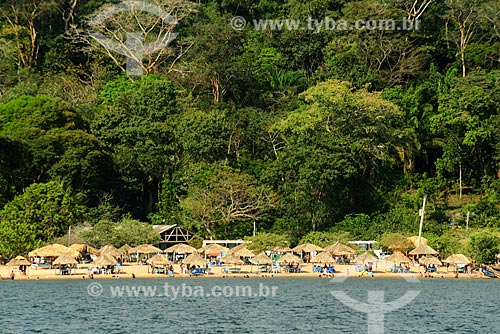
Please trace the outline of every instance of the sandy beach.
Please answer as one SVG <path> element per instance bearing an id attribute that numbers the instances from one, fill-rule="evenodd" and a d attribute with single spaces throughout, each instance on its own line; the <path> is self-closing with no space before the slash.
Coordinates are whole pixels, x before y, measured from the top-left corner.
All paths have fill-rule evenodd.
<path id="1" fill-rule="evenodd" d="M 368 278 L 372 277 L 365 272 L 361 277 L 361 273 L 356 272 L 355 265 L 335 265 L 336 272 L 333 276 L 331 275 L 326 276 L 312 271 L 313 264 L 302 264 L 302 273 L 260 273 L 258 266 L 244 265 L 238 266 L 242 270 L 238 273 L 224 273 L 224 268 L 231 268 L 235 265 L 218 267 L 212 267 L 209 275 L 195 276 L 199 278 L 229 278 L 233 277 L 264 278 L 273 278 L 285 277 L 289 278 L 316 277 L 332 278 L 330 277 Z M 26 275 L 19 272 L 18 268 L 6 266 L 0 266 L 0 273 L 2 280 L 9 280 L 11 272 L 14 271 L 16 280 L 35 280 L 86 279 L 90 279 L 90 264 L 80 264 L 77 269 L 73 269 L 71 275 L 59 275 L 59 269 L 39 268 L 28 267 Z M 151 267 L 147 265 L 143 265 L 135 263 L 125 263 L 121 268 L 121 274 L 102 274 L 94 275 L 94 279 L 139 278 L 170 278 L 168 275 L 151 273 Z M 423 267 L 416 266 L 412 266 L 410 273 L 402 274 L 388 272 L 388 268 L 393 264 L 385 261 L 379 261 L 373 273 L 374 277 L 383 278 L 420 278 L 425 279 Z M 455 274 L 451 266 L 447 272 L 446 267 L 440 267 L 438 272 L 432 273 L 430 278 L 455 278 Z M 180 264 L 174 264 L 174 277 L 190 277 L 190 274 L 181 274 Z M 458 278 L 483 278 L 477 273 L 473 274 L 459 274 Z"/>

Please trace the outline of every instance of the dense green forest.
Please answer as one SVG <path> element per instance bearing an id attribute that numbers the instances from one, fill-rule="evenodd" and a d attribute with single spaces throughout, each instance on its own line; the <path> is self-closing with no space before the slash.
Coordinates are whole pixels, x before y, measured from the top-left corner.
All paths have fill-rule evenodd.
<path id="1" fill-rule="evenodd" d="M 258 231 L 284 235 L 294 244 L 306 236 L 347 233 L 351 239 L 378 239 L 393 232 L 411 236 L 418 232 L 418 210 L 425 193 L 428 197 L 424 233 L 439 250 L 445 249 L 450 238 L 464 229 L 467 211 L 471 229 L 500 230 L 500 2 L 493 0 L 311 0 L 248 0 L 150 1 L 169 12 L 179 23 L 169 28 L 150 13 L 120 13 L 100 26 L 90 25 L 95 13 L 116 0 L 2 0 L 0 6 L 0 253 L 14 256 L 67 233 L 69 227 L 99 226 L 107 232 L 122 224 L 133 230 L 134 223 L 178 224 L 192 230 L 202 237 L 237 238 L 253 234 L 254 221 Z M 115 39 L 125 38 L 124 31 L 142 31 L 145 44 L 167 31 L 178 34 L 168 46 L 141 59 L 143 76 L 126 75 L 126 58 L 95 41 L 88 32 L 98 29 Z M 392 19 L 398 23 L 420 21 L 419 29 L 257 29 L 252 20 L 327 18 L 346 21 Z M 245 29 L 234 29 L 231 24 L 236 15 L 247 21 Z M 461 225 L 463 229 L 453 229 L 449 224 Z"/>

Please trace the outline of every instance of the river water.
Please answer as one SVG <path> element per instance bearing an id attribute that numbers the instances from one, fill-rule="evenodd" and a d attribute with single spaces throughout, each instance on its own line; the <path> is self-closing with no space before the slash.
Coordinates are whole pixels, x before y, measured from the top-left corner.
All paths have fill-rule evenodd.
<path id="1" fill-rule="evenodd" d="M 418 282 L 408 282 L 402 279 L 356 278 L 332 282 L 328 279 L 314 278 L 264 278 L 254 279 L 236 278 L 214 279 L 210 278 L 192 279 L 171 278 L 167 279 L 131 279 L 28 281 L 0 281 L 0 333 L 18 334 L 25 333 L 93 333 L 132 333 L 136 334 L 159 333 L 353 333 L 385 333 L 500 333 L 500 280 L 477 279 L 423 279 Z M 387 314 L 382 304 L 397 300 L 410 291 L 419 295 L 414 299 L 405 301 L 406 305 L 394 304 Z M 376 328 L 368 323 L 369 314 L 363 312 L 369 312 L 383 327 Z M 355 306 L 347 306 L 342 296 L 347 296 L 356 302 Z M 368 304 L 365 310 L 357 311 L 351 308 Z M 345 294 L 339 297 L 339 291 Z"/>

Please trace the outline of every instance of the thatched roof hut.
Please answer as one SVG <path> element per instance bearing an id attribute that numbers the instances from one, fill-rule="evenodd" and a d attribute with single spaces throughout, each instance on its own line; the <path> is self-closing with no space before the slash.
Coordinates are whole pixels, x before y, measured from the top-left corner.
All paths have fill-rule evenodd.
<path id="1" fill-rule="evenodd" d="M 78 261 L 74 258 L 68 254 L 63 254 L 54 260 L 53 263 L 55 265 L 63 265 L 78 264 Z"/>
<path id="2" fill-rule="evenodd" d="M 147 244 L 143 244 L 129 249 L 129 253 L 149 254 L 162 253 L 162 250 L 154 246 Z"/>
<path id="3" fill-rule="evenodd" d="M 429 265 L 433 264 L 434 265 L 441 266 L 442 264 L 442 262 L 437 258 L 433 256 L 427 256 L 419 259 L 419 263 L 425 265 Z"/>
<path id="4" fill-rule="evenodd" d="M 466 265 L 472 262 L 464 255 L 459 253 L 458 254 L 454 254 L 443 260 L 443 262 L 448 263 L 455 265 L 459 264 Z"/>
<path id="5" fill-rule="evenodd" d="M 354 260 L 355 263 L 361 263 L 374 262 L 378 261 L 378 258 L 368 252 L 364 252 L 363 254 L 357 256 Z"/>
<path id="6" fill-rule="evenodd" d="M 232 254 L 227 254 L 221 258 L 221 261 L 226 264 L 240 264 L 240 265 L 244 264 L 244 261 L 240 259 L 241 258 Z"/>
<path id="7" fill-rule="evenodd" d="M 330 253 L 326 252 L 321 252 L 310 260 L 311 263 L 316 263 L 331 264 L 335 263 L 335 260 Z"/>
<path id="8" fill-rule="evenodd" d="M 57 257 L 66 254 L 68 254 L 76 258 L 80 256 L 79 252 L 75 250 L 60 244 L 52 244 L 37 249 L 30 252 L 29 253 L 29 257 L 33 257 L 37 256 L 44 257 Z"/>
<path id="9" fill-rule="evenodd" d="M 175 253 L 190 254 L 196 252 L 196 248 L 186 244 L 176 244 L 166 249 L 166 252 L 169 253 Z"/>
<path id="10" fill-rule="evenodd" d="M 229 255 L 232 255 L 236 257 L 251 257 L 255 256 L 255 253 L 254 253 L 247 248 L 245 247 L 241 247 L 243 248 L 234 249 L 230 249 L 228 252 Z"/>
<path id="11" fill-rule="evenodd" d="M 108 254 L 103 254 L 105 255 L 101 255 L 95 259 L 92 263 L 94 266 L 99 267 L 104 267 L 116 265 L 118 262 L 112 255 Z"/>
<path id="12" fill-rule="evenodd" d="M 157 254 L 149 259 L 147 262 L 148 263 L 156 267 L 157 266 L 166 266 L 171 264 L 171 263 L 167 258 L 167 257 L 163 255 Z"/>
<path id="13" fill-rule="evenodd" d="M 261 265 L 269 265 L 273 263 L 273 260 L 264 252 L 262 252 L 252 258 L 252 262 Z"/>
<path id="14" fill-rule="evenodd" d="M 421 243 L 420 245 L 408 253 L 411 255 L 435 255 L 439 253 L 433 249 L 429 246 L 427 244 Z"/>
<path id="15" fill-rule="evenodd" d="M 205 267 L 206 265 L 206 261 L 195 251 L 194 251 L 184 259 L 182 261 L 183 264 L 189 264 L 192 266 L 196 266 Z"/>
<path id="16" fill-rule="evenodd" d="M 296 246 L 297 247 L 292 248 L 293 252 L 299 253 L 303 252 L 305 253 L 318 252 L 324 251 L 322 250 L 324 249 L 316 245 L 308 243 L 307 243 Z"/>
<path id="17" fill-rule="evenodd" d="M 398 264 L 401 263 L 408 263 L 412 261 L 404 255 L 404 254 L 400 252 L 396 252 L 394 253 L 385 259 L 385 260 L 393 262 Z"/>
<path id="18" fill-rule="evenodd" d="M 120 257 L 123 253 L 115 247 L 112 245 L 104 245 L 98 252 L 98 254 L 101 256 L 106 255 L 110 255 L 113 257 Z"/>
<path id="19" fill-rule="evenodd" d="M 337 243 L 331 245 L 324 248 L 324 251 L 329 253 L 333 255 L 341 256 L 346 255 L 352 255 L 356 253 L 354 249 L 339 242 L 335 242 Z"/>
<path id="20" fill-rule="evenodd" d="M 299 257 L 291 253 L 288 253 L 284 255 L 278 260 L 278 263 L 302 263 L 302 259 Z"/>
<path id="21" fill-rule="evenodd" d="M 7 264 L 7 266 L 11 266 L 15 267 L 22 266 L 30 266 L 31 264 L 31 262 L 24 257 L 22 256 L 17 256 L 9 261 Z"/>

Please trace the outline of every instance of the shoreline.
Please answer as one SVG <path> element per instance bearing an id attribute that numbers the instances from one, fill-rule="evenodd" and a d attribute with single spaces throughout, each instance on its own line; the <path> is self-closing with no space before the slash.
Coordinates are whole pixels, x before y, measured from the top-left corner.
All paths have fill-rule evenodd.
<path id="1" fill-rule="evenodd" d="M 121 268 L 124 273 L 116 274 L 94 274 L 92 279 L 90 276 L 90 264 L 81 265 L 70 275 L 59 275 L 57 269 L 38 269 L 28 268 L 26 275 L 21 274 L 17 269 L 4 265 L 0 267 L 1 280 L 10 281 L 10 274 L 13 270 L 15 275 L 15 280 L 47 280 L 102 279 L 165 279 L 188 278 L 216 279 L 235 278 L 245 278 L 252 279 L 259 278 L 264 279 L 283 278 L 292 279 L 309 278 L 328 279 L 342 277 L 365 279 L 376 278 L 405 279 L 405 278 L 420 279 L 481 279 L 490 278 L 477 273 L 471 274 L 460 273 L 456 278 L 454 271 L 440 271 L 430 274 L 430 277 L 424 277 L 423 273 L 419 271 L 423 267 L 412 267 L 410 273 L 405 274 L 388 272 L 385 266 L 380 266 L 373 272 L 373 276 L 365 272 L 362 276 L 360 272 L 355 272 L 355 265 L 339 265 L 335 266 L 337 272 L 332 275 L 324 275 L 316 272 L 312 272 L 312 264 L 303 264 L 303 272 L 299 273 L 257 273 L 258 266 L 243 265 L 239 274 L 232 273 L 226 274 L 222 272 L 224 268 L 234 267 L 235 266 L 217 267 L 211 267 L 212 273 L 208 275 L 191 276 L 188 274 L 181 274 L 179 263 L 174 265 L 174 278 L 164 274 L 151 274 L 149 265 L 142 265 L 134 263 L 125 263 Z"/>

